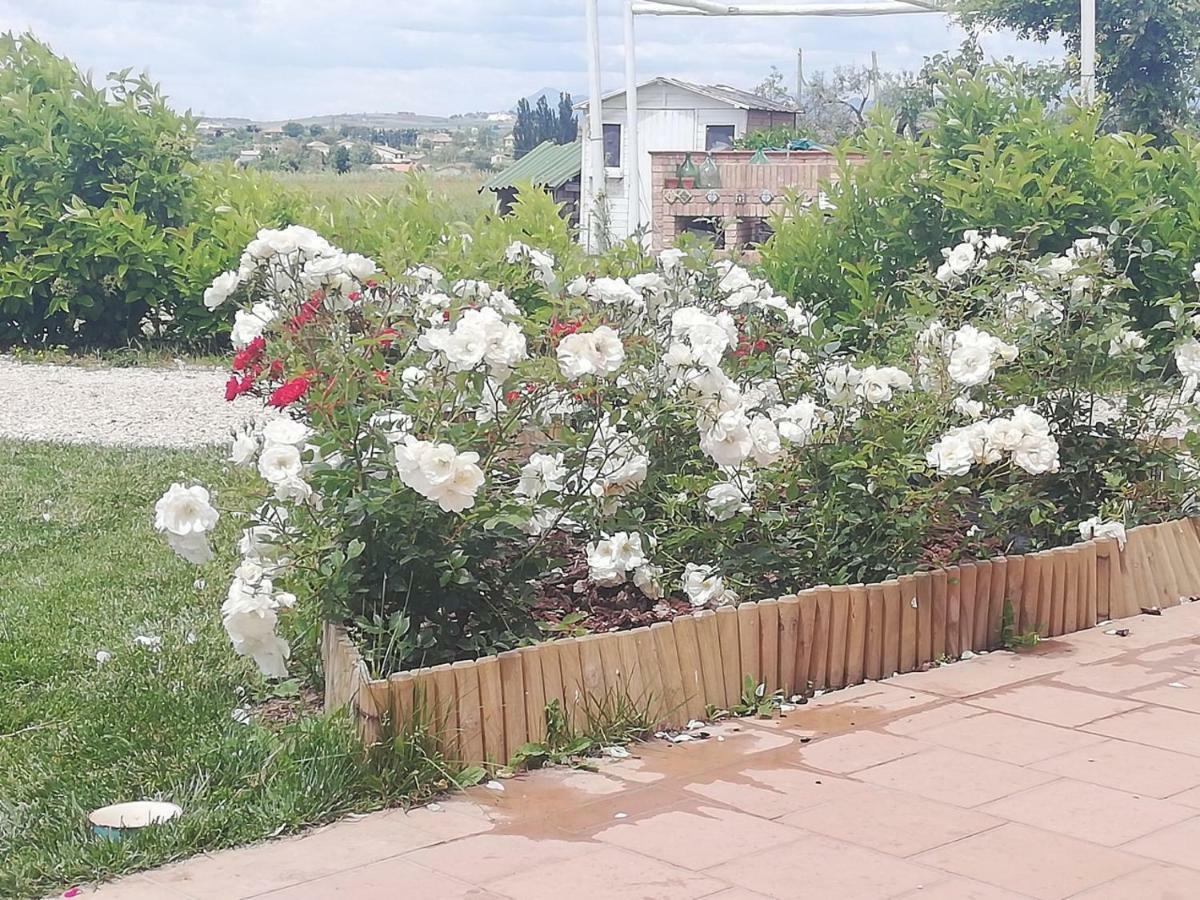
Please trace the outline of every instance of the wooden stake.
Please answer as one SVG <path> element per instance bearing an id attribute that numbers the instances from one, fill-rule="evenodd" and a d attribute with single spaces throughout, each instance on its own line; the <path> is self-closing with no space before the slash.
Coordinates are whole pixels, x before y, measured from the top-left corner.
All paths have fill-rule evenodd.
<path id="1" fill-rule="evenodd" d="M 779 658 L 780 672 L 780 685 L 787 697 L 804 692 L 797 684 L 796 667 L 799 645 L 800 619 L 800 602 L 796 595 L 780 599 L 778 607 L 780 624 Z"/>
<path id="2" fill-rule="evenodd" d="M 889 677 L 897 671 L 902 672 L 913 672 L 916 667 L 918 644 L 918 618 L 919 620 L 917 578 L 912 575 L 901 575 L 896 583 L 896 588 L 888 588 L 888 582 L 884 582 L 885 598 L 885 619 L 893 611 L 888 592 L 898 593 L 899 633 L 897 663 L 897 667 L 889 671 L 887 667 L 888 653 L 889 630 L 884 631 L 884 659 L 881 677 Z"/>
<path id="3" fill-rule="evenodd" d="M 848 640 L 849 588 L 844 585 L 831 587 L 831 624 L 828 655 L 829 671 L 829 683 L 831 688 L 841 688 L 846 686 L 846 649 Z"/>
<path id="4" fill-rule="evenodd" d="M 749 674 L 756 686 L 762 682 L 760 646 L 760 629 L 757 605 L 750 602 L 744 602 L 738 605 L 739 650 L 743 671 L 743 678 Z"/>
<path id="5" fill-rule="evenodd" d="M 757 603 L 760 629 L 760 656 L 761 680 L 766 686 L 766 694 L 772 694 L 780 685 L 779 666 L 779 656 L 780 644 L 779 635 L 780 625 L 778 604 L 776 600 L 764 600 Z"/>
<path id="6" fill-rule="evenodd" d="M 974 562 L 964 562 L 959 564 L 961 586 L 960 593 L 960 636 L 959 640 L 960 650 L 975 650 L 975 613 L 978 589 L 977 582 L 977 569 Z"/>
<path id="7" fill-rule="evenodd" d="M 934 659 L 933 621 L 933 579 L 930 571 L 915 572 L 918 617 L 916 669 L 920 669 Z"/>
<path id="8" fill-rule="evenodd" d="M 1001 627 L 1007 579 L 1007 557 L 1001 556 L 991 560 L 992 575 L 989 593 L 988 638 L 988 645 L 990 649 L 995 649 L 1001 646 Z"/>
<path id="9" fill-rule="evenodd" d="M 696 616 L 696 626 L 701 664 L 705 703 L 720 708 L 726 708 L 724 678 L 716 613 L 711 610 L 704 610 Z"/>
<path id="10" fill-rule="evenodd" d="M 868 585 L 867 621 L 864 674 L 867 679 L 878 680 L 883 677 L 884 660 L 885 604 L 883 588 L 880 584 Z"/>
<path id="11" fill-rule="evenodd" d="M 956 565 L 948 567 L 946 571 L 947 587 L 946 620 L 945 636 L 946 654 L 951 660 L 960 658 L 962 649 L 960 632 L 961 624 L 961 569 Z"/>
<path id="12" fill-rule="evenodd" d="M 576 730 L 582 730 L 586 723 L 587 690 L 584 682 L 579 643 L 579 639 L 565 639 L 557 642 L 563 686 L 563 711 L 571 727 Z"/>
<path id="13" fill-rule="evenodd" d="M 800 609 L 800 624 L 797 648 L 796 677 L 797 683 L 796 693 L 808 696 L 812 693 L 815 664 L 814 660 L 816 633 L 817 605 L 817 592 L 810 590 L 799 593 L 798 598 Z"/>
<path id="14" fill-rule="evenodd" d="M 1115 552 L 1115 540 L 1110 539 L 1092 541 L 1096 551 L 1096 586 L 1097 608 L 1097 621 L 1108 620 L 1111 616 L 1110 608 L 1112 575 L 1110 569 L 1110 545 L 1114 545 L 1111 552 Z"/>
<path id="15" fill-rule="evenodd" d="M 1082 597 L 1081 601 L 1082 619 L 1079 624 L 1081 629 L 1094 627 L 1098 620 L 1098 599 L 1097 590 L 1098 586 L 1096 545 L 1094 541 L 1088 541 L 1080 546 L 1082 570 L 1081 591 Z"/>
<path id="16" fill-rule="evenodd" d="M 692 615 L 684 615 L 673 620 L 672 624 L 675 635 L 684 699 L 684 709 L 688 718 L 702 720 L 706 718 L 705 693 L 702 669 L 702 664 L 695 619 Z"/>
<path id="17" fill-rule="evenodd" d="M 732 606 L 724 606 L 716 609 L 716 615 L 724 684 L 725 706 L 729 708 L 738 703 L 741 693 L 741 681 L 743 669 L 740 658 L 740 641 L 736 608 Z"/>
<path id="18" fill-rule="evenodd" d="M 868 593 L 865 585 L 860 583 L 850 586 L 848 600 L 847 637 L 845 663 L 845 676 L 847 685 L 862 684 L 864 676 L 868 615 Z"/>
<path id="19" fill-rule="evenodd" d="M 543 663 L 545 645 L 535 645 L 523 648 L 519 651 L 523 670 L 523 679 L 525 690 L 525 715 L 528 740 L 532 743 L 544 743 L 547 734 L 545 712 L 547 701 L 544 684 Z"/>
<path id="20" fill-rule="evenodd" d="M 904 637 L 904 602 L 902 598 L 900 581 L 893 579 L 882 582 L 884 614 L 882 677 L 889 678 L 899 670 L 902 649 L 901 644 Z M 909 644 L 914 650 L 916 644 Z"/>
<path id="21" fill-rule="evenodd" d="M 463 763 L 476 764 L 484 762 L 486 758 L 482 727 L 482 718 L 477 666 L 476 661 L 462 661 L 452 664 L 458 705 L 458 716 Z"/>
<path id="22" fill-rule="evenodd" d="M 506 763 L 515 756 L 518 749 L 528 742 L 528 732 L 526 724 L 526 702 L 523 678 L 523 664 L 520 654 L 516 651 L 506 651 L 498 655 L 502 694 L 505 747 L 505 753 L 501 761 Z"/>
<path id="23" fill-rule="evenodd" d="M 816 600 L 816 614 L 814 622 L 813 645 L 811 661 L 810 679 L 815 689 L 825 690 L 831 686 L 829 661 L 832 612 L 831 592 L 829 586 L 823 585 L 814 589 Z"/>
<path id="24" fill-rule="evenodd" d="M 992 574 L 992 565 L 990 560 L 985 560 L 976 562 L 975 628 L 974 646 L 976 650 L 987 650 L 991 648 L 991 639 L 989 635 L 990 596 Z"/>
<path id="25" fill-rule="evenodd" d="M 1059 549 L 1059 553 L 1063 558 L 1063 563 L 1065 576 L 1064 589 L 1064 634 L 1070 634 L 1079 630 L 1079 613 L 1080 597 L 1079 592 L 1080 558 L 1076 546 Z"/>
<path id="26" fill-rule="evenodd" d="M 648 712 L 655 724 L 662 724 L 667 713 L 667 704 L 664 685 L 658 659 L 656 638 L 649 627 L 644 626 L 631 631 L 636 648 L 643 682 L 644 698 L 641 702 L 645 704 Z"/>
<path id="27" fill-rule="evenodd" d="M 943 660 L 946 656 L 946 628 L 948 593 L 948 575 L 946 569 L 937 569 L 930 573 L 932 588 L 931 639 L 932 660 L 937 661 Z"/>
<path id="28" fill-rule="evenodd" d="M 482 714 L 483 738 L 485 759 L 489 759 L 502 764 L 508 761 L 504 727 L 504 698 L 499 663 L 497 657 L 483 657 L 476 662 L 479 681 L 479 701 Z"/>
<path id="29" fill-rule="evenodd" d="M 664 720 L 674 726 L 681 726 L 687 722 L 687 706 L 675 638 L 672 623 L 660 622 L 651 625 L 650 630 L 654 638 L 663 685 L 664 699 Z"/>

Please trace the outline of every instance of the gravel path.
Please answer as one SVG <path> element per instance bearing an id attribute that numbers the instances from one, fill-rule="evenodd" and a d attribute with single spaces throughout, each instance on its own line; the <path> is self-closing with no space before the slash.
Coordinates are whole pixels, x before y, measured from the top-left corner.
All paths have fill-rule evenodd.
<path id="1" fill-rule="evenodd" d="M 232 429 L 262 415 L 261 400 L 245 396 L 230 404 L 224 400 L 224 384 L 228 376 L 220 369 L 179 364 L 176 368 L 96 368 L 20 363 L 0 357 L 0 438 L 121 446 L 151 446 L 181 448 L 227 443 Z"/>

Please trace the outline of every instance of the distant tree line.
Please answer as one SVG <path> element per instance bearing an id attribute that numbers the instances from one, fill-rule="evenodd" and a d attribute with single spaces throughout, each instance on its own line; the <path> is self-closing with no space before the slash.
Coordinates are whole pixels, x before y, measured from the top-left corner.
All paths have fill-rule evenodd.
<path id="1" fill-rule="evenodd" d="M 541 96 L 535 106 L 531 106 L 527 98 L 518 101 L 516 121 L 513 128 L 514 158 L 519 159 L 545 141 L 563 144 L 574 142 L 579 132 L 570 93 L 562 92 L 556 109 L 551 107 L 545 95 Z"/>

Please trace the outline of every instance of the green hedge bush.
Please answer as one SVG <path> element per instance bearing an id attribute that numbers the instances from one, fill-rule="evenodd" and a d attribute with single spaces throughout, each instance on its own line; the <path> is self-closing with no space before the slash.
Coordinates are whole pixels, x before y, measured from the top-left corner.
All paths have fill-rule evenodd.
<path id="1" fill-rule="evenodd" d="M 941 82 L 941 102 L 932 110 L 930 127 L 917 140 L 896 134 L 890 123 L 877 122 L 851 147 L 843 148 L 838 181 L 827 188 L 833 210 L 790 206 L 761 255 L 764 272 L 776 289 L 809 302 L 823 302 L 850 321 L 878 315 L 880 307 L 901 305 L 898 287 L 910 274 L 940 260 L 940 249 L 955 244 L 964 230 L 995 230 L 1019 236 L 1034 253 L 1060 253 L 1084 232 L 1115 236 L 1110 250 L 1144 295 L 1136 311 L 1140 320 L 1162 315 L 1152 301 L 1176 294 L 1189 283 L 1190 266 L 1200 253 L 1200 143 L 1193 135 L 1178 134 L 1174 145 L 1158 148 L 1149 135 L 1105 134 L 1100 129 L 1101 112 L 1072 106 L 1049 108 L 1025 90 L 1017 73 L 990 67 L 979 74 L 953 73 Z M 1145 241 L 1158 248 L 1152 255 L 1141 252 Z M 851 149 L 864 155 L 860 162 L 850 158 Z"/>

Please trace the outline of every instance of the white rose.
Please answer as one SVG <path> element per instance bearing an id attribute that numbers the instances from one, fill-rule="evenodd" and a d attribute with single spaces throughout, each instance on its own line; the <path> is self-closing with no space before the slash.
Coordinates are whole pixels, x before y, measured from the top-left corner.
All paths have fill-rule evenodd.
<path id="1" fill-rule="evenodd" d="M 240 284 L 240 279 L 236 271 L 227 271 L 217 276 L 209 287 L 204 291 L 203 302 L 207 309 L 214 310 L 224 303 Z"/>
<path id="2" fill-rule="evenodd" d="M 205 534 L 214 530 L 219 518 L 219 513 L 210 503 L 210 494 L 204 487 L 197 485 L 186 487 L 179 483 L 173 483 L 155 505 L 155 528 L 161 532 L 178 536 Z"/>
<path id="3" fill-rule="evenodd" d="M 271 420 L 264 426 L 262 431 L 264 444 L 268 446 L 277 445 L 292 445 L 298 447 L 302 446 L 312 434 L 312 430 L 303 423 L 284 417 L 280 417 Z"/>
<path id="4" fill-rule="evenodd" d="M 683 589 L 693 607 L 698 608 L 720 604 L 722 602 L 730 602 L 730 592 L 726 592 L 722 577 L 717 574 L 714 566 L 687 563 L 683 579 Z"/>
<path id="5" fill-rule="evenodd" d="M 229 461 L 238 466 L 245 466 L 252 462 L 258 450 L 258 441 L 252 433 L 240 429 L 233 436 Z"/>
<path id="6" fill-rule="evenodd" d="M 1200 377 L 1200 341 L 1194 338 L 1190 338 L 1175 349 L 1175 358 L 1180 374 L 1186 377 Z"/>
<path id="7" fill-rule="evenodd" d="M 1145 337 L 1133 330 L 1126 329 L 1110 340 L 1108 353 L 1110 357 L 1116 357 L 1136 352 L 1144 348 L 1147 342 Z"/>
<path id="8" fill-rule="evenodd" d="M 731 482 L 721 482 L 710 487 L 705 493 L 705 510 L 707 514 L 717 521 L 725 521 L 740 513 L 750 512 L 751 508 L 744 493 L 739 486 Z"/>
<path id="9" fill-rule="evenodd" d="M 277 444 L 266 448 L 260 456 L 258 466 L 260 474 L 265 480 L 274 485 L 278 485 L 300 476 L 303 466 L 299 449 L 289 444 Z"/>
<path id="10" fill-rule="evenodd" d="M 1059 448 L 1057 442 L 1049 435 L 1028 434 L 1011 454 L 1013 463 L 1030 474 L 1037 475 L 1057 471 L 1059 467 Z"/>

